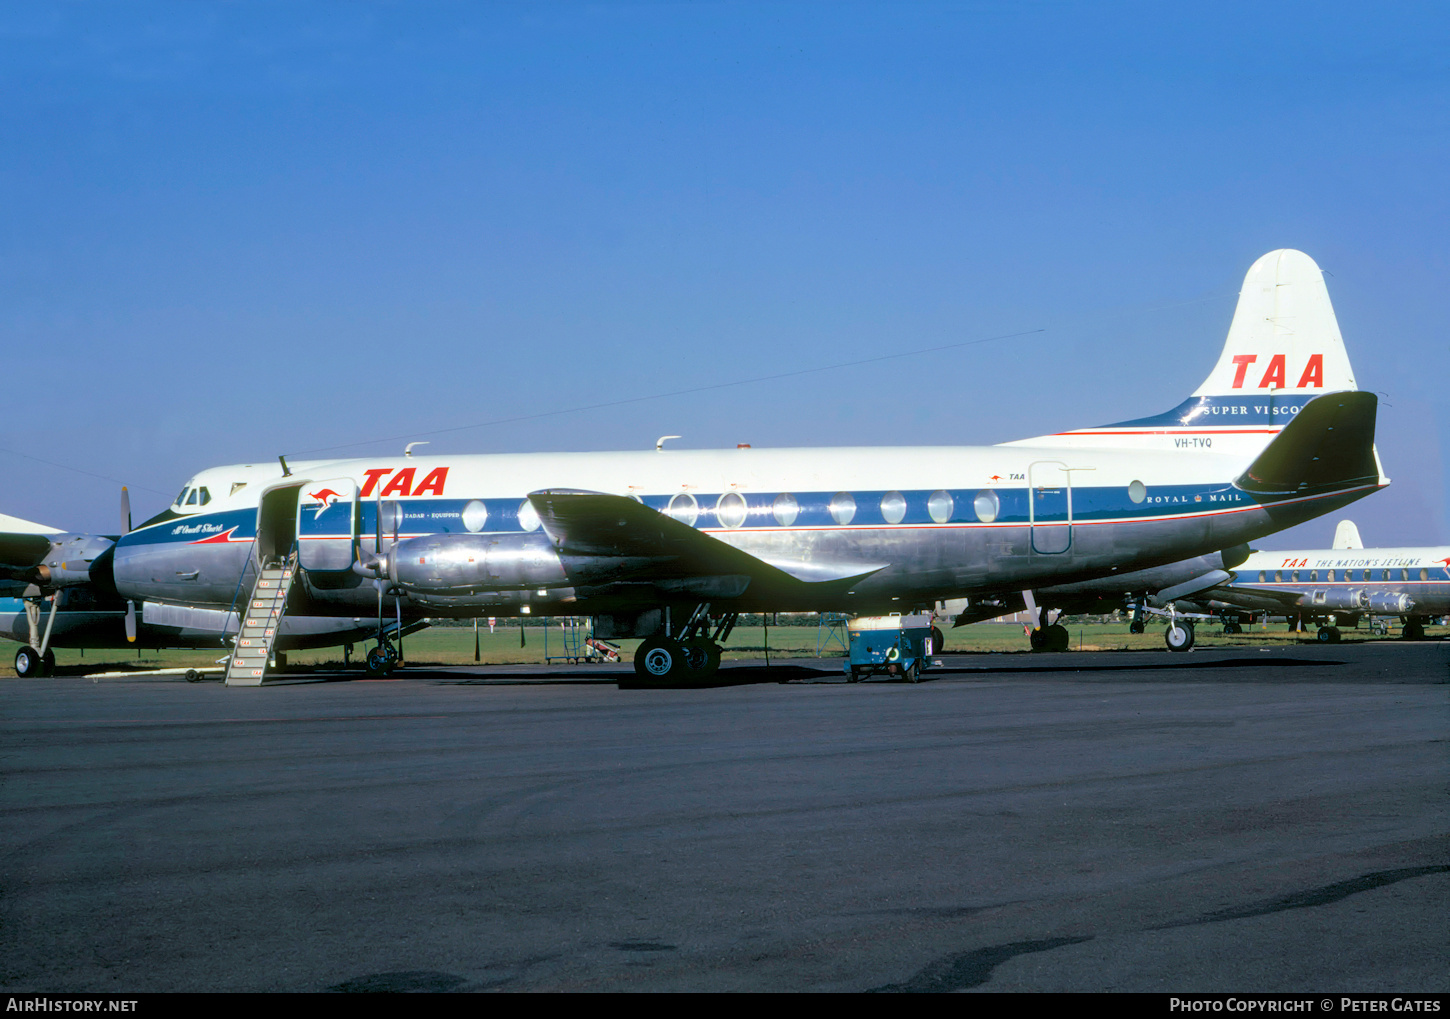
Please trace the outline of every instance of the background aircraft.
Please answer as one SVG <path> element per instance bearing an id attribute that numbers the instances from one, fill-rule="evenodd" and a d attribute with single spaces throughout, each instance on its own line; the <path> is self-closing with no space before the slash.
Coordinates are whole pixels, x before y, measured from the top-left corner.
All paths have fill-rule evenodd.
<path id="1" fill-rule="evenodd" d="M 1132 631 L 1143 633 L 1145 613 L 1171 616 L 1164 638 L 1170 650 L 1186 651 L 1195 644 L 1193 615 L 1221 617 L 1228 634 L 1257 618 L 1286 618 L 1295 631 L 1317 622 L 1319 641 L 1338 642 L 1341 627 L 1353 628 L 1366 618 L 1393 617 L 1403 621 L 1405 639 L 1423 639 L 1426 620 L 1450 614 L 1450 546 L 1365 549 L 1354 522 L 1345 519 L 1338 524 L 1332 549 L 1251 552 L 1247 546 L 1134 573 L 1039 591 L 1039 598 L 1063 605 L 1065 613 L 1109 612 L 1126 607 L 1134 612 Z M 999 604 L 981 602 L 962 610 L 958 625 L 1021 610 L 1022 604 L 1009 599 Z"/>

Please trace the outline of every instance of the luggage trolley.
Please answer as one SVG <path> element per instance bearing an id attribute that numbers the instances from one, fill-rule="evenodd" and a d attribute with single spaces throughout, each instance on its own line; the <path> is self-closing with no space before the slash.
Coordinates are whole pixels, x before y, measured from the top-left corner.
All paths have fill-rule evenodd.
<path id="1" fill-rule="evenodd" d="M 932 618 L 929 613 L 864 617 L 848 621 L 849 656 L 845 664 L 848 681 L 856 682 L 868 676 L 881 673 L 913 683 L 919 681 L 921 670 L 933 664 L 929 658 L 937 649 L 933 647 Z"/>

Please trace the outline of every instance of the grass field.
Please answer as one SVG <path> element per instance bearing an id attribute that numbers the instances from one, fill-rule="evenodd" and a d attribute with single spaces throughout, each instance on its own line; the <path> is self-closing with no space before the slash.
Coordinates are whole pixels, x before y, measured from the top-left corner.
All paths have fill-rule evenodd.
<path id="1" fill-rule="evenodd" d="M 56 650 L 57 675 L 78 675 L 109 670 L 137 670 L 214 667 L 223 651 L 100 651 Z M 404 638 L 405 662 L 416 665 L 465 665 L 475 661 L 474 633 L 471 627 L 434 627 Z M 1151 622 L 1143 635 L 1129 634 L 1127 623 L 1069 623 L 1073 651 L 1129 651 L 1164 650 L 1164 622 Z M 485 664 L 543 664 L 546 649 L 543 625 L 526 626 L 521 647 L 519 627 L 500 626 L 493 634 L 481 625 L 478 642 L 478 660 Z M 1019 623 L 981 623 L 945 631 L 945 653 L 1028 653 L 1027 640 Z M 1224 635 L 1218 624 L 1203 624 L 1196 629 L 1197 648 L 1289 645 L 1315 641 L 1315 633 L 1291 634 L 1282 623 L 1236 635 Z M 826 634 L 813 627 L 785 626 L 768 628 L 769 655 L 773 658 L 815 658 Z M 764 657 L 767 631 L 761 627 L 736 627 L 726 646 L 724 660 Z M 289 668 L 340 665 L 343 659 L 340 647 L 288 652 Z M 1388 636 L 1374 636 L 1364 628 L 1342 631 L 1346 642 L 1398 639 L 1399 627 L 1394 627 Z M 566 653 L 561 629 L 556 623 L 550 630 L 547 650 L 552 660 Z M 839 640 L 821 650 L 819 657 L 840 659 L 845 657 Z M 638 640 L 618 640 L 625 662 L 631 661 Z M 1450 627 L 1426 627 L 1427 638 L 1442 638 L 1450 633 Z M 367 648 L 357 644 L 352 661 L 357 662 Z"/>

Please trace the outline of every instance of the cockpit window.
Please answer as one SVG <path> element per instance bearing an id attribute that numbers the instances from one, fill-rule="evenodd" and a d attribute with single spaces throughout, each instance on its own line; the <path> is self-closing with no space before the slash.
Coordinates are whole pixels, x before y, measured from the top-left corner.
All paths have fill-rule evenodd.
<path id="1" fill-rule="evenodd" d="M 192 489 L 188 494 L 186 501 L 186 505 L 193 506 L 197 504 L 197 489 Z"/>
<path id="2" fill-rule="evenodd" d="M 183 504 L 186 495 L 189 489 L 188 487 L 183 487 L 183 488 L 175 499 L 174 505 L 179 506 Z"/>
<path id="3" fill-rule="evenodd" d="M 208 490 L 205 486 L 198 489 L 198 500 L 200 505 L 206 505 L 212 500 Z"/>

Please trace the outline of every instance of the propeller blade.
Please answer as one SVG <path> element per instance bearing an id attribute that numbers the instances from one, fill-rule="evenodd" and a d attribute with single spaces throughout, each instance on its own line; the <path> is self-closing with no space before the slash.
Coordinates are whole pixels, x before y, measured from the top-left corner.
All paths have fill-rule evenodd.
<path id="1" fill-rule="evenodd" d="M 134 643 L 136 639 L 137 622 L 136 621 L 136 609 L 134 601 L 128 601 L 125 618 L 125 632 L 128 643 Z"/>
<path id="2" fill-rule="evenodd" d="M 129 493 L 127 487 L 123 486 L 121 493 L 120 513 L 121 525 L 121 534 L 127 534 L 132 528 L 132 520 Z M 135 639 L 133 635 L 131 639 Z"/>

